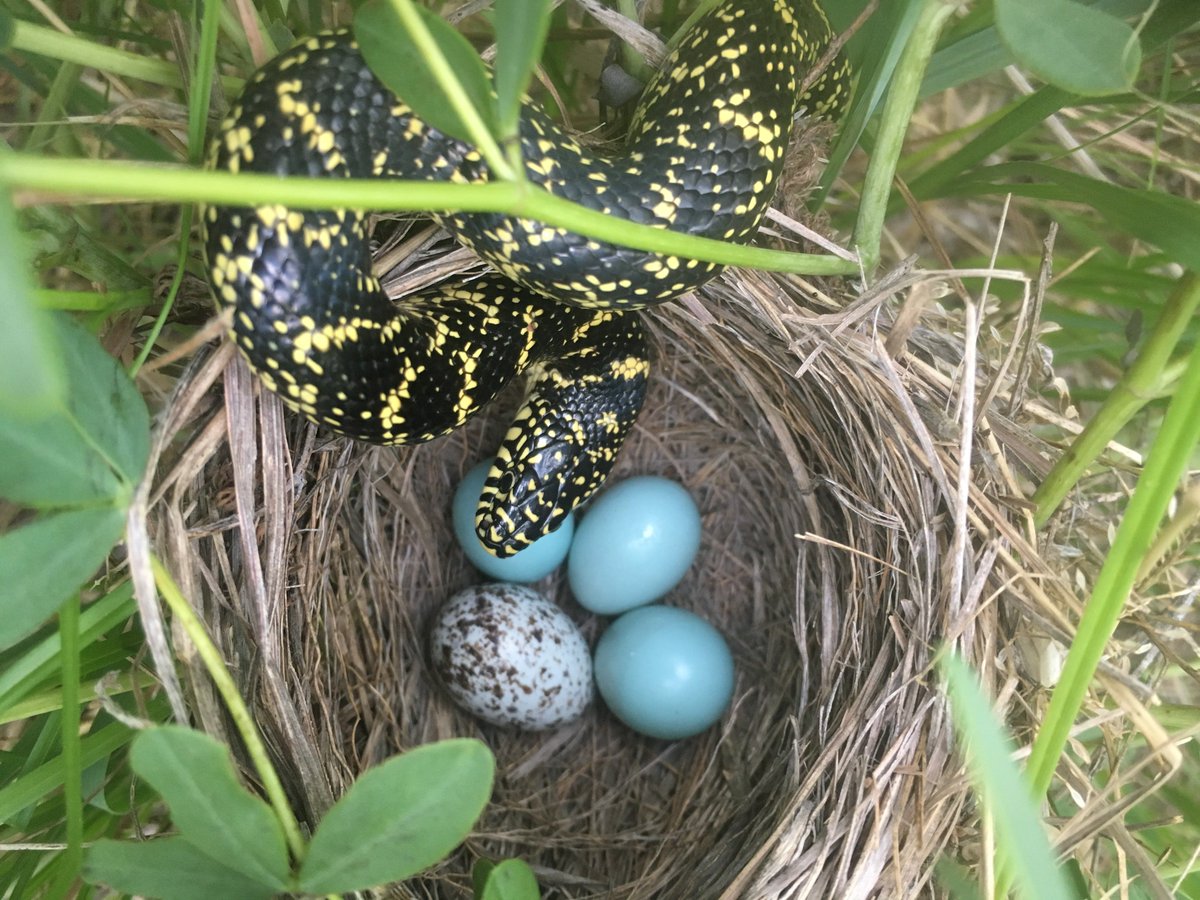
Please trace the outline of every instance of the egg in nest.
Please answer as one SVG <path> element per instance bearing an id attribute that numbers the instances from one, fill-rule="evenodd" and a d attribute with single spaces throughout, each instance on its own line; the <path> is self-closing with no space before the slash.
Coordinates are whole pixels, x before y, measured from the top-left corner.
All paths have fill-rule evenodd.
<path id="1" fill-rule="evenodd" d="M 543 731 L 579 719 L 593 696 L 592 667 L 588 645 L 572 620 L 556 605 L 528 587 L 510 584 L 487 584 L 470 587 L 452 596 L 440 610 L 431 630 L 430 649 L 432 666 L 451 695 L 463 708 L 491 724 Z"/>

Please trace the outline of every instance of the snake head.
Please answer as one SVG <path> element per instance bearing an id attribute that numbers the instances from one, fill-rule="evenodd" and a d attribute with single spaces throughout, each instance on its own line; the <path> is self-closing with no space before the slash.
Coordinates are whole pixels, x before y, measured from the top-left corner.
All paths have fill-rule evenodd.
<path id="1" fill-rule="evenodd" d="M 504 439 L 484 483 L 475 517 L 475 533 L 487 551 L 500 558 L 509 557 L 560 527 L 574 509 L 589 499 L 606 480 L 641 408 L 645 394 L 648 366 L 639 319 L 627 317 L 600 323 L 618 329 L 622 340 L 613 342 L 606 353 L 593 353 L 537 367 L 531 390 Z"/>
<path id="2" fill-rule="evenodd" d="M 570 512 L 594 492 L 594 487 L 585 493 L 568 491 L 569 467 L 539 464 L 556 456 L 560 460 L 564 460 L 564 453 L 552 453 L 542 457 L 535 456 L 532 462 L 525 460 L 515 465 L 512 460 L 495 462 L 487 475 L 476 512 L 475 533 L 488 552 L 501 559 L 510 557 L 563 525 Z"/>

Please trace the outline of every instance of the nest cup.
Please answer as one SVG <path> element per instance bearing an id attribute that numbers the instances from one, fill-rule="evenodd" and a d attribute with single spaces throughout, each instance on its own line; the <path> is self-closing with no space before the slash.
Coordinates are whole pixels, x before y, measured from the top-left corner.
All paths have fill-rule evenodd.
<path id="1" fill-rule="evenodd" d="M 938 646 L 952 644 L 991 681 L 1002 623 L 984 599 L 1004 590 L 985 534 L 1003 513 L 999 442 L 977 440 L 968 497 L 959 500 L 957 466 L 966 434 L 955 421 L 964 345 L 960 318 L 931 305 L 899 335 L 892 322 L 901 300 L 886 293 L 851 301 L 795 279 L 729 272 L 703 290 L 699 303 L 670 304 L 647 314 L 657 356 L 646 408 L 612 478 L 657 473 L 685 484 L 703 512 L 703 542 L 697 562 L 665 602 L 699 613 L 723 631 L 736 655 L 737 683 L 733 706 L 716 727 L 693 739 L 671 743 L 642 738 L 623 727 L 599 702 L 579 722 L 550 733 L 522 733 L 485 726 L 454 707 L 429 670 L 426 642 L 431 616 L 450 593 L 480 580 L 452 539 L 449 507 L 455 485 L 475 461 L 493 452 L 519 400 L 519 385 L 458 433 L 416 448 L 374 448 L 333 437 L 285 413 L 227 349 L 188 371 L 173 403 L 192 395 L 186 442 L 165 472 L 152 514 L 154 538 L 212 633 L 253 709 L 297 811 L 312 826 L 356 775 L 397 751 L 446 737 L 479 736 L 494 750 L 498 764 L 495 794 L 473 836 L 449 860 L 386 894 L 416 898 L 470 897 L 470 865 L 479 857 L 521 856 L 535 867 L 546 898 L 742 898 L 911 896 L 927 891 L 932 867 L 959 825 L 968 794 L 952 752 L 952 728 L 931 665 Z M 198 725 L 228 740 L 231 731 L 201 666 L 183 652 L 185 684 Z M 604 625 L 574 604 L 560 572 L 536 586 L 568 610 L 593 645 Z M 976 385 L 986 385 L 1006 347 L 981 350 Z M 228 360 L 222 398 L 206 388 Z"/>

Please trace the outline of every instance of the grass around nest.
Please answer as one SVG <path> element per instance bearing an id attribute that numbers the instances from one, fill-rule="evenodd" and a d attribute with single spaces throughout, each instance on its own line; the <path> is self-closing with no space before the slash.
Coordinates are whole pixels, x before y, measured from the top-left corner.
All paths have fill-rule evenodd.
<path id="1" fill-rule="evenodd" d="M 1042 672 L 987 698 L 952 658 L 943 671 L 979 804 L 971 843 L 948 848 L 940 883 L 950 894 L 1043 896 L 1200 896 L 1197 729 L 1195 539 L 1200 504 L 1185 478 L 1200 440 L 1200 359 L 1194 313 L 1200 301 L 1200 11 L 1190 0 L 1004 1 L 963 5 L 913 1 L 878 4 L 848 46 L 860 79 L 821 190 L 837 230 L 853 234 L 858 260 L 729 247 L 649 232 L 647 246 L 739 264 L 874 277 L 879 263 L 919 252 L 927 269 L 1037 271 L 1049 222 L 1058 223 L 1053 267 L 1036 293 L 1042 332 L 1063 390 L 1042 398 L 1058 426 L 1046 433 L 1064 451 L 1027 487 L 1021 537 L 1076 574 L 1076 591 L 1029 655 Z M 285 889 L 331 894 L 406 876 L 443 857 L 470 829 L 491 787 L 490 753 L 468 742 L 389 761 L 311 838 L 301 835 L 249 712 L 149 540 L 144 519 L 157 447 L 146 408 L 161 409 L 195 340 L 212 337 L 184 297 L 201 268 L 190 201 L 246 198 L 248 178 L 199 172 L 211 130 L 209 83 L 230 97 L 261 51 L 328 24 L 320 5 L 147 4 L 144 17 L 104 0 L 58 10 L 40 1 L 1 0 L 7 148 L 0 148 L 0 243 L 7 327 L 0 335 L 0 560 L 0 848 L 0 897 L 97 896 L 93 881 L 184 897 L 223 891 L 261 897 Z M 378 185 L 264 184 L 253 195 L 278 202 L 506 209 L 618 238 L 633 233 L 508 182 L 461 192 L 439 184 L 406 195 Z M 188 719 L 157 604 L 133 600 L 163 596 L 173 620 L 190 634 L 254 763 L 251 793 L 219 741 L 165 724 Z M 542 49 L 535 40 L 499 57 L 497 107 L 454 91 L 433 105 L 452 107 L 499 173 L 519 171 L 504 148 L 531 65 L 539 57 L 555 72 L 568 41 Z M 411 810 L 455 796 L 456 820 L 388 868 L 355 855 L 368 829 L 345 820 L 372 821 L 388 839 L 412 825 L 378 810 L 368 795 L 411 791 Z M 493 900 L 537 896 L 530 869 L 513 859 L 476 872 L 475 895 Z M 998 327 L 1010 327 L 1027 306 L 998 281 L 982 302 L 960 286 L 944 303 L 991 310 Z M 181 836 L 129 849 L 140 824 L 170 821 Z M 453 40 L 430 17 L 415 39 L 425 55 Z M 828 2 L 835 23 L 847 27 L 867 3 Z M 1103 546 L 1079 522 L 1107 518 L 1114 527 Z M 207 772 L 211 790 L 197 790 L 177 774 Z M 1042 821 L 1047 840 L 1029 842 L 1032 821 Z M 556 91 L 571 104 L 578 92 L 561 79 Z M 1003 738 L 996 713 L 1013 729 Z"/>

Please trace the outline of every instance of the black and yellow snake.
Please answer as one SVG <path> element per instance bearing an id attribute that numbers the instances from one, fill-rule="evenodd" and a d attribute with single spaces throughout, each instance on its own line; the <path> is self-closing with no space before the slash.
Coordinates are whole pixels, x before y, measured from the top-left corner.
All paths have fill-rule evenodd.
<path id="1" fill-rule="evenodd" d="M 553 528 L 602 484 L 642 405 L 649 365 L 638 309 L 693 291 L 720 271 L 718 265 L 622 248 L 537 222 L 492 213 L 442 215 L 436 220 L 496 269 L 497 274 L 428 291 L 393 305 L 374 278 L 365 214 L 347 210 L 304 212 L 277 206 L 208 208 L 204 217 L 210 280 L 219 303 L 232 308 L 234 339 L 266 387 L 314 422 L 359 440 L 385 444 L 421 443 L 458 427 L 519 373 L 531 379 L 527 399 L 505 437 L 480 499 L 476 523 L 480 539 L 496 555 L 508 556 Z M 829 25 L 814 0 L 723 0 L 697 20 L 644 90 L 623 149 L 607 154 L 585 146 L 534 105 L 522 109 L 520 140 L 527 178 L 551 193 L 628 221 L 737 242 L 752 239 L 779 180 L 793 117 L 799 107 L 828 113 L 846 94 L 846 69 L 834 64 L 803 97 L 797 86 L 831 41 Z M 233 106 L 215 145 L 215 166 L 230 170 L 334 177 L 422 179 L 467 183 L 488 181 L 489 171 L 473 147 L 429 127 L 371 73 L 349 34 L 332 33 L 306 40 L 257 71 Z"/>

